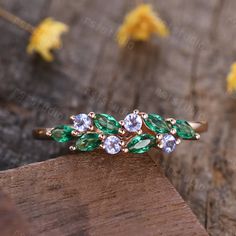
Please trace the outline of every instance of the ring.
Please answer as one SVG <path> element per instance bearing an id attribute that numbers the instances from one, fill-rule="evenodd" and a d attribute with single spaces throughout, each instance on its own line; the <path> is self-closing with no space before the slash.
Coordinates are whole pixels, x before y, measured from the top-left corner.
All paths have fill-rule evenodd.
<path id="1" fill-rule="evenodd" d="M 81 114 L 70 117 L 72 121 L 72 125 L 60 125 L 53 128 L 38 128 L 33 130 L 33 136 L 37 139 L 50 139 L 61 143 L 68 142 L 73 142 L 75 143 L 68 148 L 72 151 L 92 151 L 99 148 L 104 150 L 109 154 L 116 154 L 120 152 L 139 153 L 144 153 L 148 151 L 152 148 L 157 148 L 162 150 L 166 153 L 170 153 L 174 151 L 177 145 L 180 144 L 181 140 L 200 140 L 200 133 L 207 131 L 207 122 L 191 122 L 183 120 L 176 120 L 172 118 L 165 119 L 159 115 L 155 114 L 149 114 L 135 110 L 126 116 L 124 120 L 118 121 L 112 116 L 107 114 L 99 114 L 92 112 L 88 114 Z"/>

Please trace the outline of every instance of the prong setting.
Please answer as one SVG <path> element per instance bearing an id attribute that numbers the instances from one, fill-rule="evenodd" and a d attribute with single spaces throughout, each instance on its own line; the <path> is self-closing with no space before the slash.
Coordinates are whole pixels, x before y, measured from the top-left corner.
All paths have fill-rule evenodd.
<path id="1" fill-rule="evenodd" d="M 101 134 L 99 134 L 99 138 L 102 140 L 105 140 L 106 136 L 107 135 Z"/>
<path id="2" fill-rule="evenodd" d="M 93 131 L 94 130 L 94 126 L 92 125 L 90 125 L 89 128 L 90 131 Z"/>
<path id="3" fill-rule="evenodd" d="M 161 141 L 162 142 L 158 143 L 157 147 L 158 145 L 158 148 L 163 149 L 164 145 L 165 144 Z"/>
<path id="4" fill-rule="evenodd" d="M 90 112 L 88 115 L 89 117 L 93 119 L 94 117 L 95 119 L 96 114 L 94 112 Z"/>
<path id="5" fill-rule="evenodd" d="M 126 131 L 122 128 L 120 128 L 118 132 L 120 133 L 118 134 L 124 135 Z"/>
<path id="6" fill-rule="evenodd" d="M 181 142 L 181 139 L 177 138 L 179 139 L 176 139 L 176 143 L 178 146 Z"/>
<path id="7" fill-rule="evenodd" d="M 119 123 L 123 128 L 124 125 L 124 120 L 120 120 Z"/>
<path id="8" fill-rule="evenodd" d="M 174 129 L 171 129 L 170 133 L 174 135 L 178 132 Z"/>
<path id="9" fill-rule="evenodd" d="M 128 153 L 130 151 L 126 148 L 125 148 L 121 150 L 125 153 Z"/>
<path id="10" fill-rule="evenodd" d="M 75 116 L 73 115 L 69 117 L 71 118 L 70 119 L 73 121 L 75 120 Z"/>
<path id="11" fill-rule="evenodd" d="M 140 135 L 144 132 L 140 129 L 140 130 L 137 131 L 137 134 Z"/>
<path id="12" fill-rule="evenodd" d="M 166 121 L 172 123 L 170 124 L 175 125 L 176 124 L 176 120 L 172 118 L 167 118 Z"/>
<path id="13" fill-rule="evenodd" d="M 50 137 L 52 136 L 51 130 L 48 130 L 46 133 L 47 136 Z"/>
<path id="14" fill-rule="evenodd" d="M 161 140 L 163 139 L 163 134 L 157 134 L 156 137 L 156 139 L 160 141 Z"/>
<path id="15" fill-rule="evenodd" d="M 148 114 L 143 112 L 141 113 L 140 113 L 142 118 L 145 119 L 149 118 L 148 117 Z"/>
<path id="16" fill-rule="evenodd" d="M 69 149 L 71 151 L 75 151 L 76 149 L 76 147 L 74 146 L 70 146 Z"/>
<path id="17" fill-rule="evenodd" d="M 126 142 L 125 141 L 121 141 L 120 144 L 123 148 L 124 147 L 126 146 Z"/>
<path id="18" fill-rule="evenodd" d="M 71 132 L 71 135 L 75 137 L 79 136 L 80 133 L 78 131 L 74 130 Z"/>
<path id="19" fill-rule="evenodd" d="M 137 115 L 140 113 L 138 109 L 136 109 L 132 112 Z"/>

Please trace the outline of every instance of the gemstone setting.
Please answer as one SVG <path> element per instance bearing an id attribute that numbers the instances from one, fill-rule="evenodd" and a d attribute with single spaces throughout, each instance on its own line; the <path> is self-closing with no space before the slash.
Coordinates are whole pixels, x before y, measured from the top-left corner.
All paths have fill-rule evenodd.
<path id="1" fill-rule="evenodd" d="M 145 120 L 144 118 L 144 122 L 148 128 L 157 133 L 162 134 L 168 133 L 170 132 L 170 128 L 163 118 L 160 116 L 156 114 L 148 114 L 148 116 Z"/>
<path id="2" fill-rule="evenodd" d="M 178 136 L 184 139 L 192 139 L 196 137 L 196 134 L 192 127 L 191 127 L 187 121 L 183 120 L 176 120 L 176 122 L 173 126 L 173 127 L 176 131 Z"/>
<path id="3" fill-rule="evenodd" d="M 75 116 L 73 121 L 74 123 L 74 127 L 77 131 L 81 132 L 85 132 L 86 131 L 91 127 L 92 123 L 92 121 L 90 117 L 86 114 L 80 114 Z"/>
<path id="4" fill-rule="evenodd" d="M 140 130 L 142 126 L 142 120 L 141 116 L 135 113 L 130 113 L 132 114 L 129 114 L 125 117 L 124 122 L 124 127 L 127 131 L 132 132 L 136 132 Z"/>
<path id="5" fill-rule="evenodd" d="M 105 151 L 110 154 L 116 154 L 120 152 L 121 150 L 121 143 L 120 145 L 121 141 L 120 138 L 119 138 L 115 136 L 108 136 L 105 140 L 103 144 Z"/>
<path id="6" fill-rule="evenodd" d="M 95 126 L 105 134 L 118 134 L 119 130 L 121 127 L 121 126 L 117 120 L 112 116 L 107 114 L 96 114 L 94 120 L 94 122 Z"/>
<path id="7" fill-rule="evenodd" d="M 166 134 L 164 135 L 163 136 L 162 142 L 163 146 L 163 150 L 164 152 L 169 154 L 170 153 L 174 151 L 176 147 L 176 139 L 173 135 L 169 134 Z"/>
<path id="8" fill-rule="evenodd" d="M 77 141 L 75 146 L 77 150 L 84 151 L 92 151 L 99 147 L 101 143 L 101 139 L 100 141 L 99 136 L 97 133 L 86 133 L 88 134 L 83 134 Z"/>
<path id="9" fill-rule="evenodd" d="M 69 126 L 65 125 L 61 125 L 56 127 L 51 131 L 51 135 L 52 139 L 58 142 L 62 143 L 67 142 L 73 139 L 73 135 L 72 137 L 71 133 L 73 130 L 73 128 Z"/>
<path id="10" fill-rule="evenodd" d="M 151 147 L 155 146 L 156 142 L 156 138 L 153 136 L 149 134 L 141 134 L 136 136 L 128 143 L 127 147 L 129 151 L 129 152 L 134 153 L 144 153 L 150 150 Z"/>

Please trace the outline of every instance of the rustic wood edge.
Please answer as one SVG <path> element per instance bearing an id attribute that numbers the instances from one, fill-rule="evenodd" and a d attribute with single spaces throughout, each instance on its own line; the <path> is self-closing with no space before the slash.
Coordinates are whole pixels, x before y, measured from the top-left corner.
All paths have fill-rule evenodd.
<path id="1" fill-rule="evenodd" d="M 147 165 L 148 170 L 145 174 L 151 174 L 155 179 L 154 183 L 147 175 L 143 180 L 141 174 L 137 171 L 133 173 L 138 178 L 145 184 L 152 185 L 157 181 L 158 187 L 160 187 L 167 191 L 167 196 L 163 195 L 159 198 L 166 201 L 162 207 L 169 208 L 169 211 L 173 211 L 173 215 L 176 215 L 176 225 L 180 224 L 177 229 L 181 229 L 182 235 L 189 235 L 189 232 L 194 233 L 193 235 L 208 235 L 202 225 L 198 221 L 196 217 L 169 181 L 164 175 L 157 161 L 153 162 L 153 154 L 151 159 L 149 155 L 133 155 L 129 158 L 127 154 L 123 154 L 113 158 L 109 157 L 101 152 L 98 153 L 82 154 L 81 162 L 77 161 L 79 159 L 76 155 L 64 156 L 54 159 L 28 165 L 14 169 L 0 172 L 0 183 L 3 188 L 15 201 L 22 212 L 24 217 L 28 219 L 28 221 L 32 223 L 31 229 L 35 230 L 35 225 L 37 221 L 31 216 L 32 212 L 30 208 L 32 206 L 26 201 L 40 201 L 42 192 L 38 193 L 35 189 L 41 189 L 45 190 L 45 195 L 47 195 L 46 191 L 50 191 L 44 186 L 48 185 L 52 189 L 56 191 L 54 197 L 61 193 L 56 190 L 60 191 L 60 187 L 55 186 L 55 183 L 47 183 L 49 182 L 53 182 L 52 177 L 65 169 L 64 178 L 72 179 L 66 175 L 71 175 L 65 167 L 68 162 L 72 172 L 74 171 L 74 177 L 82 176 L 86 179 L 85 182 L 90 178 L 88 173 L 84 173 L 80 176 L 77 169 L 77 163 L 81 168 L 81 172 L 86 171 L 87 166 L 95 165 L 91 170 L 99 169 L 106 172 L 106 169 L 118 169 L 110 172 L 103 177 L 112 179 L 107 182 L 102 180 L 96 182 L 95 185 L 104 185 L 100 188 L 106 190 L 105 195 L 110 193 L 107 189 L 109 186 L 111 192 L 117 192 L 117 189 L 112 187 L 114 183 L 116 183 L 115 177 L 119 174 L 126 174 L 121 168 L 125 168 L 129 171 L 133 170 L 133 161 L 143 166 L 139 169 L 145 171 L 145 165 Z M 114 226 L 114 229 L 109 229 L 109 234 L 112 233 L 115 235 L 126 235 L 134 231 L 132 222 L 129 229 L 124 230 L 124 234 L 117 234 Z M 92 230 L 88 232 L 92 235 L 99 235 L 103 229 L 101 226 L 97 226 Z M 161 231 L 158 233 L 163 233 L 161 226 L 161 223 L 166 224 L 165 214 L 169 214 L 167 210 L 164 213 L 164 219 L 163 223 L 160 215 L 158 220 L 152 219 L 156 224 L 161 221 L 160 225 Z M 153 192 L 153 197 L 157 197 L 161 194 L 165 194 L 153 190 L 153 186 L 145 186 Z M 177 235 L 181 232 L 172 231 L 166 228 L 168 232 L 163 235 Z M 66 234 L 59 234 L 62 233 L 58 231 L 52 232 L 48 231 L 46 235 L 68 235 Z M 40 196 L 35 197 L 28 188 L 30 188 L 32 183 L 38 185 L 31 191 Z M 145 200 L 145 195 L 142 199 L 144 205 L 149 204 L 150 199 Z M 88 197 L 85 192 L 88 190 L 78 190 L 80 195 L 84 195 Z M 135 183 L 137 188 L 142 187 L 142 184 Z M 25 199 L 24 191 L 28 192 L 27 199 Z M 82 198 L 83 206 L 86 198 L 80 196 Z M 35 231 L 41 235 L 40 228 Z M 67 186 L 69 190 L 70 192 L 72 186 Z M 68 196 L 69 201 L 75 201 Z M 89 216 L 96 218 L 93 213 Z M 181 215 L 184 220 L 177 218 Z M 93 189 L 89 189 L 89 193 L 90 195 Z M 105 209 L 106 213 L 110 211 L 110 209 Z M 46 199 L 50 205 L 51 204 L 50 200 Z M 129 178 L 129 174 L 123 178 Z M 104 202 L 108 205 L 109 200 Z M 149 213 L 143 212 L 144 216 Z M 136 208 L 140 206 L 133 204 Z M 137 229 L 138 227 L 138 218 L 137 216 Z M 48 179 L 52 181 L 47 181 L 47 174 L 48 175 Z M 131 177 L 130 178 L 133 182 L 135 180 Z M 59 181 L 59 177 L 54 177 Z M 149 211 L 153 208 L 149 206 Z M 156 211 L 161 211 L 158 207 Z M 37 208 L 33 210 L 37 213 Z M 68 194 L 71 196 L 74 194 L 70 193 Z M 142 233 L 146 233 L 149 231 L 144 231 Z M 46 221 L 42 224 L 46 225 Z M 153 207 L 156 207 L 156 202 Z M 82 228 L 85 227 L 82 223 Z M 89 220 L 93 222 L 92 218 Z M 42 178 L 46 178 L 43 181 Z M 133 190 L 138 192 L 139 190 Z M 125 196 L 126 199 L 129 196 Z M 124 203 L 124 209 L 126 206 Z M 79 207 L 77 204 L 75 207 Z M 47 211 L 45 207 L 44 211 Z M 175 221 L 173 219 L 169 221 Z M 27 180 L 26 178 L 31 178 Z M 93 204 L 91 200 L 91 205 Z"/>

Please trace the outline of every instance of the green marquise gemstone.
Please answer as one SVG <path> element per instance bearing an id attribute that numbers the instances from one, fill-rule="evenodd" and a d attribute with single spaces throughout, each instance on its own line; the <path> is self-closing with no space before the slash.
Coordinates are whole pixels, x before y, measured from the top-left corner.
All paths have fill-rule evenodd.
<path id="1" fill-rule="evenodd" d="M 100 141 L 99 136 L 97 133 L 86 133 L 88 134 L 84 134 L 77 140 L 76 145 L 75 144 L 77 150 L 84 151 L 92 151 L 97 148 L 98 148 L 101 143 L 101 139 Z"/>
<path id="2" fill-rule="evenodd" d="M 183 120 L 178 120 L 177 119 L 176 124 L 173 125 L 173 128 L 176 129 L 177 133 L 178 136 L 184 139 L 191 139 L 195 138 L 196 134 L 192 127 L 189 125 L 187 121 Z"/>
<path id="3" fill-rule="evenodd" d="M 51 131 L 51 136 L 55 141 L 60 142 L 62 143 L 67 142 L 73 139 L 73 135 L 72 137 L 71 133 L 73 130 L 73 128 L 69 126 L 65 125 L 61 125 L 56 127 Z"/>
<path id="4" fill-rule="evenodd" d="M 144 153 L 150 150 L 151 147 L 155 146 L 155 137 L 149 134 L 141 134 L 136 136 L 128 143 L 127 147 L 129 151 L 129 152 L 134 153 Z"/>
<path id="5" fill-rule="evenodd" d="M 170 132 L 170 128 L 163 118 L 160 116 L 156 114 L 148 114 L 148 117 L 145 119 L 144 120 L 145 123 L 148 128 L 157 133 L 163 134 L 168 133 Z"/>
<path id="6" fill-rule="evenodd" d="M 96 114 L 95 119 L 94 117 L 94 122 L 95 126 L 105 134 L 118 134 L 119 128 L 121 128 L 121 126 L 117 120 L 112 116 L 107 114 Z"/>

